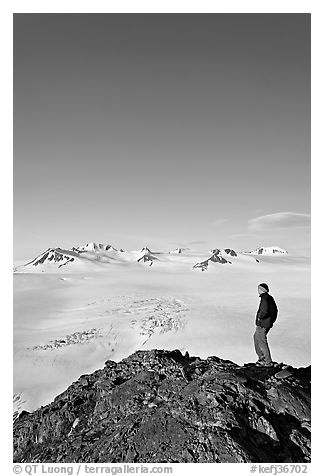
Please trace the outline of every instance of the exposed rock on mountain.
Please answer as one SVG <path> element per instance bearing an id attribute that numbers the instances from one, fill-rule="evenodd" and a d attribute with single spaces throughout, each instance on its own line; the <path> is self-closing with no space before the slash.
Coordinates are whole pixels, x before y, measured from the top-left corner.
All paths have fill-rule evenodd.
<path id="1" fill-rule="evenodd" d="M 148 266 L 152 266 L 155 259 L 156 261 L 158 258 L 154 256 L 150 250 L 146 247 L 142 249 L 142 251 L 143 253 L 141 257 L 137 259 L 137 262 L 147 264 Z"/>
<path id="2" fill-rule="evenodd" d="M 232 264 L 232 263 L 221 255 L 221 250 L 219 249 L 214 249 L 216 250 L 211 250 L 213 251 L 213 255 L 205 261 L 198 263 L 193 266 L 193 268 L 198 268 L 202 270 L 200 271 L 206 271 L 208 267 L 211 262 L 215 263 L 224 264 Z"/>
<path id="3" fill-rule="evenodd" d="M 37 266 L 44 263 L 45 261 L 50 262 L 54 262 L 59 264 L 58 267 L 65 265 L 70 262 L 73 262 L 75 257 L 73 256 L 76 252 L 77 251 L 72 251 L 72 256 L 59 248 L 48 248 L 48 249 L 29 263 L 27 263 L 27 265 L 32 264 L 30 265 Z"/>
<path id="4" fill-rule="evenodd" d="M 224 250 L 226 254 L 229 254 L 230 256 L 237 257 L 237 253 L 232 249 L 227 248 L 227 249 Z"/>
<path id="5" fill-rule="evenodd" d="M 180 254 L 184 253 L 184 252 L 189 250 L 189 248 L 185 248 L 179 247 L 174 250 L 169 251 L 169 254 Z"/>
<path id="6" fill-rule="evenodd" d="M 235 257 L 239 256 L 238 255 L 236 251 L 232 249 L 228 248 L 222 250 L 222 249 L 217 248 L 212 250 L 211 251 L 212 254 L 221 255 L 229 255 Z"/>
<path id="7" fill-rule="evenodd" d="M 76 249 L 80 252 L 93 251 L 107 251 L 111 249 L 117 251 L 117 249 L 113 247 L 113 246 L 109 244 L 95 243 L 92 242 L 82 246 L 81 246 Z"/>
<path id="8" fill-rule="evenodd" d="M 50 404 L 31 413 L 22 412 L 14 424 L 14 462 L 146 462 L 310 462 L 310 367 L 297 369 L 281 365 L 275 368 L 240 367 L 233 362 L 210 356 L 205 360 L 175 351 L 152 350 L 137 352 L 120 362 L 107 361 L 104 368 L 89 375 L 83 375 Z"/>
<path id="9" fill-rule="evenodd" d="M 210 257 L 194 264 L 196 260 L 202 260 L 201 252 L 193 252 L 186 248 L 176 248 L 175 250 L 166 252 L 160 251 L 152 251 L 146 246 L 138 250 L 130 251 L 125 251 L 122 249 L 118 249 L 109 244 L 96 243 L 92 242 L 87 244 L 69 249 L 55 248 L 49 248 L 33 260 L 25 264 L 14 267 L 14 272 L 20 273 L 41 272 L 57 272 L 64 265 L 64 271 L 71 272 L 75 272 L 80 269 L 84 269 L 88 268 L 92 271 L 101 270 L 112 264 L 118 264 L 143 263 L 147 266 L 151 266 L 156 259 L 163 266 L 171 268 L 178 264 L 181 265 L 188 263 L 188 267 L 192 268 L 197 268 L 205 271 L 211 263 L 240 265 L 240 263 L 244 263 L 244 259 L 250 259 L 257 262 L 256 256 L 264 255 L 264 259 L 269 259 L 269 256 L 282 255 L 287 255 L 287 252 L 278 247 L 263 247 L 251 252 L 237 252 L 231 248 L 221 249 L 217 248 L 210 251 L 211 255 Z M 172 260 L 168 259 L 173 255 Z"/>
<path id="10" fill-rule="evenodd" d="M 253 251 L 248 252 L 244 252 L 244 254 L 261 255 L 266 255 L 287 254 L 289 253 L 285 250 L 277 246 L 272 246 L 268 247 L 260 247 Z"/>
<path id="11" fill-rule="evenodd" d="M 152 251 L 146 246 L 144 247 L 143 247 L 141 251 L 146 253 L 150 253 L 151 255 Z"/>

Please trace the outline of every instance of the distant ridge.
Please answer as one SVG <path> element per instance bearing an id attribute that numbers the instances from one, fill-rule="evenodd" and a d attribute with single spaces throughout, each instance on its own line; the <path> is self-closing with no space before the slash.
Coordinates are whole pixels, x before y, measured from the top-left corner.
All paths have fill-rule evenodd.
<path id="1" fill-rule="evenodd" d="M 203 258 L 203 253 L 180 247 L 170 251 L 152 251 L 147 245 L 138 250 L 130 251 L 119 249 L 110 244 L 90 242 L 86 244 L 68 249 L 64 249 L 60 247 L 52 247 L 47 249 L 35 258 L 27 263 L 15 267 L 13 271 L 17 273 L 28 272 L 54 272 L 58 270 L 67 269 L 77 271 L 86 267 L 90 267 L 90 270 L 104 270 L 107 265 L 112 264 L 128 264 L 133 263 L 152 267 L 155 263 L 165 267 L 178 264 L 182 266 L 186 265 L 194 270 L 198 269 L 202 271 L 209 269 L 214 269 L 214 265 L 229 265 L 240 262 L 244 258 L 250 256 L 253 263 L 260 263 L 259 259 L 254 258 L 257 256 L 279 256 L 288 255 L 288 252 L 278 246 L 260 247 L 253 251 L 248 251 L 238 252 L 231 248 L 222 249 L 218 248 L 212 249 L 209 257 Z M 200 258 L 195 260 L 195 257 Z"/>

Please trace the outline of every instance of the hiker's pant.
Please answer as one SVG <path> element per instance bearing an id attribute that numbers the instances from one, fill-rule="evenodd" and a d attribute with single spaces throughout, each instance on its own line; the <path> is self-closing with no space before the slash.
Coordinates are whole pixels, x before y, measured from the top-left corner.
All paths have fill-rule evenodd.
<path id="1" fill-rule="evenodd" d="M 265 364 L 270 364 L 272 361 L 270 351 L 267 340 L 267 335 L 270 329 L 268 329 L 261 327 L 257 326 L 254 335 L 254 340 L 255 350 L 258 356 L 260 362 L 264 363 Z"/>

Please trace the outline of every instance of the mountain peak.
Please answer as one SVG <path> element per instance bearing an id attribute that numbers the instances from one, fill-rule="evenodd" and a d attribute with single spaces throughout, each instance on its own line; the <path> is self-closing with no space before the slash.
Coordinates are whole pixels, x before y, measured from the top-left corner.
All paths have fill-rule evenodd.
<path id="1" fill-rule="evenodd" d="M 83 251 L 107 251 L 111 249 L 115 249 L 113 250 L 118 251 L 112 245 L 108 244 L 104 244 L 100 243 L 91 242 L 79 247 L 78 246 L 77 250 L 82 252 Z"/>
<path id="2" fill-rule="evenodd" d="M 35 258 L 30 262 L 23 266 L 31 265 L 35 267 L 45 263 L 45 262 L 50 263 L 57 263 L 59 268 L 66 264 L 74 261 L 74 256 L 65 251 L 60 248 L 49 248 Z"/>
<path id="3" fill-rule="evenodd" d="M 224 253 L 226 255 L 231 254 L 231 256 L 237 256 L 236 252 L 232 250 L 228 249 L 223 251 L 223 253 L 221 249 L 216 248 L 216 249 L 211 250 L 212 255 L 208 259 L 201 262 L 197 263 L 193 266 L 194 269 L 198 268 L 202 271 L 206 271 L 209 266 L 211 262 L 224 265 L 225 264 L 232 264 L 231 260 L 230 262 L 226 257 L 223 256 Z M 233 251 L 233 254 L 230 253 Z"/>
<path id="4" fill-rule="evenodd" d="M 269 246 L 267 247 L 260 247 L 253 251 L 245 252 L 244 251 L 245 254 L 260 255 L 276 255 L 288 254 L 288 252 L 278 246 Z"/>
<path id="5" fill-rule="evenodd" d="M 169 251 L 169 254 L 181 254 L 185 252 L 185 251 L 189 251 L 190 249 L 191 248 L 178 247 L 174 250 Z"/>

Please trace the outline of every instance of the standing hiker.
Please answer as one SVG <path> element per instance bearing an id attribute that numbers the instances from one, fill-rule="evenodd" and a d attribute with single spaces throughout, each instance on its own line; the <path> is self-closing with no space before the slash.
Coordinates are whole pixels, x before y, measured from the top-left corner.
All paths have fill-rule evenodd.
<path id="1" fill-rule="evenodd" d="M 277 317 L 278 311 L 274 298 L 269 293 L 269 286 L 265 283 L 258 284 L 258 293 L 260 297 L 260 304 L 257 312 L 255 324 L 256 324 L 256 329 L 254 335 L 254 343 L 256 352 L 258 356 L 257 366 L 262 366 L 269 367 L 273 365 L 267 339 L 267 335 Z"/>

